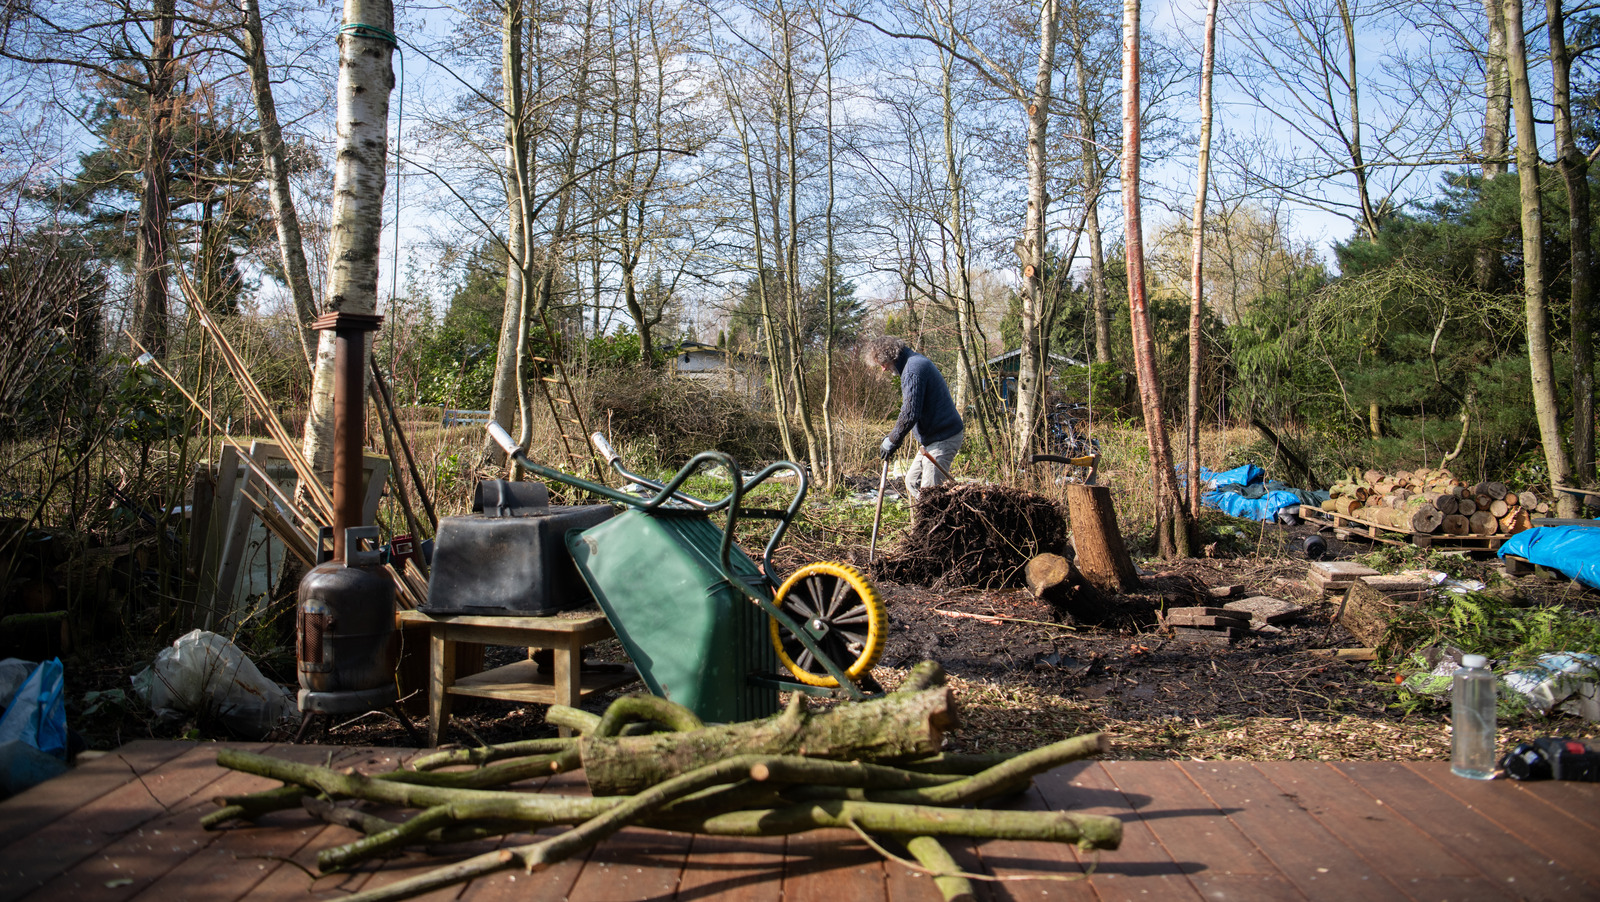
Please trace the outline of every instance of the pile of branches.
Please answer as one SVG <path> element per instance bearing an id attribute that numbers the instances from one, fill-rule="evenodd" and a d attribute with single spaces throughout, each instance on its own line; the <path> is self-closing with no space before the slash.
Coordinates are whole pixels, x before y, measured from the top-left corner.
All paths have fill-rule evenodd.
<path id="1" fill-rule="evenodd" d="M 573 856 L 630 825 L 714 835 L 773 836 L 843 826 L 892 858 L 884 843 L 903 846 L 916 861 L 905 863 L 932 876 L 948 900 L 971 895 L 970 875 L 962 872 L 938 837 L 998 838 L 1072 843 L 1082 850 L 1115 849 L 1123 831 L 1117 818 L 1052 811 L 1016 811 L 973 807 L 1026 789 L 1035 774 L 1107 750 L 1105 734 L 1082 736 L 1016 755 L 955 755 L 938 753 L 945 729 L 955 724 L 954 702 L 939 664 L 929 661 L 915 667 L 903 686 L 881 699 L 811 713 L 801 692 L 785 712 L 762 721 L 705 727 L 687 708 L 646 695 L 618 699 L 603 716 L 553 705 L 549 720 L 579 732 L 574 738 L 534 740 L 436 753 L 415 760 L 412 767 L 368 776 L 227 748 L 216 759 L 221 766 L 283 781 L 279 789 L 217 800 L 224 807 L 202 819 L 206 828 L 302 806 L 324 820 L 359 830 L 364 838 L 319 852 L 317 866 L 322 873 L 344 870 L 407 845 L 441 846 L 564 824 L 571 828 L 528 844 L 503 848 L 348 897 L 348 902 L 407 898 L 516 866 L 532 873 Z M 592 798 L 496 790 L 522 780 L 583 768 Z M 391 819 L 344 803 L 349 798 L 416 813 Z M 636 727 L 649 724 L 661 732 L 639 733 Z"/>
<path id="2" fill-rule="evenodd" d="M 1002 588 L 1023 586 L 1025 564 L 1039 553 L 1060 553 L 1067 544 L 1067 519 L 1058 503 L 1047 497 L 1010 486 L 967 483 L 947 483 L 924 490 L 914 506 L 912 526 L 894 555 L 874 570 L 874 575 L 897 583 L 921 585 L 933 588 Z"/>

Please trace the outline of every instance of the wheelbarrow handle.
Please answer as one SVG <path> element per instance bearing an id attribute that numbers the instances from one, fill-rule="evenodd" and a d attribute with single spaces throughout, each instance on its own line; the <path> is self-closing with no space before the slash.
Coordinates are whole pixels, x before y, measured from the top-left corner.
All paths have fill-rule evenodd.
<path id="1" fill-rule="evenodd" d="M 490 420 L 486 427 L 489 434 L 508 456 L 514 457 L 522 450 L 516 442 L 498 422 Z"/>
<path id="2" fill-rule="evenodd" d="M 596 431 L 590 435 L 591 443 L 601 457 L 611 466 L 616 467 L 620 465 L 621 455 L 616 451 L 602 432 Z"/>

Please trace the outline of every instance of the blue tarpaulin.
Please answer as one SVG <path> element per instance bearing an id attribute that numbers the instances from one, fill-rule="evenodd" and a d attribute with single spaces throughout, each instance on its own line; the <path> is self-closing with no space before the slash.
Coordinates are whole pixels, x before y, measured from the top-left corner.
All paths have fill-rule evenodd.
<path id="1" fill-rule="evenodd" d="M 1534 527 L 1518 533 L 1505 542 L 1498 550 L 1499 556 L 1514 555 L 1535 564 L 1557 570 L 1564 575 L 1592 588 L 1600 589 L 1600 522 L 1595 526 L 1570 525 Z"/>
<path id="2" fill-rule="evenodd" d="M 1226 471 L 1218 472 L 1200 467 L 1200 482 L 1203 490 L 1201 504 L 1232 516 L 1262 521 L 1273 521 L 1280 510 L 1297 507 L 1303 503 L 1318 504 L 1327 497 L 1326 493 L 1306 493 L 1274 480 L 1265 480 L 1263 468 L 1253 464 L 1246 464 Z"/>
<path id="3" fill-rule="evenodd" d="M 1270 521 L 1274 519 L 1278 511 L 1287 508 L 1297 508 L 1302 503 L 1299 495 L 1289 491 L 1269 491 L 1257 498 L 1250 498 L 1235 492 L 1214 491 L 1201 494 L 1201 504 L 1212 507 L 1232 516 L 1262 521 Z"/>
<path id="4" fill-rule="evenodd" d="M 1260 467 L 1253 464 L 1246 464 L 1223 472 L 1215 472 L 1203 467 L 1199 469 L 1202 488 L 1209 489 L 1225 485 L 1249 485 L 1261 482 L 1266 474 Z"/>

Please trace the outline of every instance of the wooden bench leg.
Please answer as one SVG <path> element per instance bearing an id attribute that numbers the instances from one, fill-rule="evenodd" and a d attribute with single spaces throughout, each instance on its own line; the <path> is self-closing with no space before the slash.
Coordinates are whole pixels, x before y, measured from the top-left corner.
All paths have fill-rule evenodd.
<path id="1" fill-rule="evenodd" d="M 455 645 L 436 631 L 430 631 L 430 666 L 429 695 L 430 711 L 428 740 L 430 747 L 437 747 L 446 729 L 450 713 L 449 689 L 455 681 Z"/>
<path id="2" fill-rule="evenodd" d="M 559 640 L 553 649 L 554 662 L 553 675 L 553 687 L 556 703 L 574 708 L 581 702 L 581 652 L 582 644 L 575 636 L 566 636 Z M 570 730 L 564 727 L 558 731 L 562 737 L 570 736 Z"/>

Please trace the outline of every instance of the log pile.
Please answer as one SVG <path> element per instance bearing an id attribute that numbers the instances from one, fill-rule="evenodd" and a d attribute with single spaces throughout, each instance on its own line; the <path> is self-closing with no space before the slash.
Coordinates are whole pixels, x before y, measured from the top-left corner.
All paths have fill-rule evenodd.
<path id="1" fill-rule="evenodd" d="M 789 710 L 763 721 L 706 727 L 687 708 L 651 696 L 618 699 L 603 716 L 554 705 L 547 719 L 581 734 L 569 739 L 542 739 L 428 754 L 408 768 L 367 776 L 236 749 L 219 751 L 219 765 L 284 782 L 278 789 L 216 800 L 223 807 L 201 819 L 207 829 L 303 806 L 315 816 L 366 834 L 360 839 L 320 851 L 316 862 L 323 873 L 355 868 L 405 847 L 437 847 L 554 827 L 569 828 L 537 835 L 530 845 L 510 845 L 344 898 L 349 902 L 409 898 L 506 869 L 540 870 L 585 851 L 628 825 L 721 836 L 776 836 L 830 828 L 849 828 L 887 856 L 886 845 L 900 845 L 916 860 L 902 862 L 931 876 L 947 900 L 973 898 L 972 883 L 940 841 L 953 836 L 1072 843 L 1082 850 L 1116 849 L 1123 829 L 1117 818 L 1068 812 L 985 808 L 982 803 L 1023 792 L 1036 774 L 1109 749 L 1104 733 L 1076 737 L 1016 755 L 959 755 L 940 753 L 944 730 L 956 724 L 954 702 L 939 664 L 923 661 L 898 690 L 880 699 L 810 713 L 803 693 L 794 693 Z M 507 790 L 513 783 L 583 768 L 592 797 Z M 397 820 L 338 802 L 352 799 L 416 812 Z M 645 721 L 665 732 L 636 734 Z"/>
<path id="2" fill-rule="evenodd" d="M 1482 536 L 1511 535 L 1530 527 L 1532 516 L 1548 513 L 1550 506 L 1531 491 L 1513 492 L 1503 482 L 1485 481 L 1470 485 L 1456 478 L 1448 469 L 1422 469 L 1391 474 L 1370 470 L 1330 486 L 1330 499 L 1321 505 L 1324 510 L 1381 528 L 1409 534 L 1438 534 L 1452 536 Z"/>

